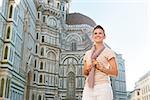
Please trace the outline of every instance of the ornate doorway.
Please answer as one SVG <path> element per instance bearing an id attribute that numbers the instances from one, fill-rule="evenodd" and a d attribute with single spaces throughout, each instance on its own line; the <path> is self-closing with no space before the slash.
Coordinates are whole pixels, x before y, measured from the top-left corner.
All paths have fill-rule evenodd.
<path id="1" fill-rule="evenodd" d="M 69 72 L 67 76 L 68 77 L 67 80 L 67 100 L 75 100 L 75 74 L 73 72 Z"/>

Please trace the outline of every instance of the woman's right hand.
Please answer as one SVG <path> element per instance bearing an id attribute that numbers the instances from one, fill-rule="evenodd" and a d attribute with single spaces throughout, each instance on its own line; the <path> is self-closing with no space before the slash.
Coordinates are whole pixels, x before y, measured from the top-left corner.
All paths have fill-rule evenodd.
<path id="1" fill-rule="evenodd" d="M 89 66 L 85 66 L 84 73 L 84 75 L 89 75 L 89 71 L 90 72 L 92 67 L 90 66 L 92 65 L 87 65 Z"/>
<path id="2" fill-rule="evenodd" d="M 89 67 L 88 65 L 86 69 L 89 73 L 90 72 L 92 67 L 91 66 L 90 64 Z"/>

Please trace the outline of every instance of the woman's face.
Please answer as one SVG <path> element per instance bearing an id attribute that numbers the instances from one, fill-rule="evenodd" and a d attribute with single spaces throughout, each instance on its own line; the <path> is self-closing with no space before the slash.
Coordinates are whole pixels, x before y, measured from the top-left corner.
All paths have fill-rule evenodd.
<path id="1" fill-rule="evenodd" d="M 105 39 L 105 35 L 103 30 L 99 28 L 98 28 L 94 30 L 92 37 L 94 41 L 94 42 L 99 43 L 103 42 L 103 39 Z"/>

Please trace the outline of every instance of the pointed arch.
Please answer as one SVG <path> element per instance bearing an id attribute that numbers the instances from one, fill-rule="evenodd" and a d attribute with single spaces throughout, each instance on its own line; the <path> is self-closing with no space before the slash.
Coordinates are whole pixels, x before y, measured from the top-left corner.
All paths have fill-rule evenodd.
<path id="1" fill-rule="evenodd" d="M 68 35 L 65 40 L 68 42 L 73 42 L 71 41 L 75 40 L 80 43 L 82 42 L 82 39 L 80 35 L 76 33 L 72 33 Z"/>
<path id="2" fill-rule="evenodd" d="M 76 61 L 76 65 L 77 64 L 79 60 L 78 57 L 77 57 L 73 55 L 68 55 L 63 58 L 62 59 L 61 64 L 64 64 L 66 60 L 66 59 L 71 58 L 75 60 Z"/>
<path id="3" fill-rule="evenodd" d="M 82 54 L 82 55 L 79 60 L 79 63 L 82 64 L 83 64 L 84 55 L 86 54 Z"/>
<path id="4" fill-rule="evenodd" d="M 53 50 L 49 50 L 47 53 L 47 58 L 52 60 L 56 60 L 56 54 Z"/>

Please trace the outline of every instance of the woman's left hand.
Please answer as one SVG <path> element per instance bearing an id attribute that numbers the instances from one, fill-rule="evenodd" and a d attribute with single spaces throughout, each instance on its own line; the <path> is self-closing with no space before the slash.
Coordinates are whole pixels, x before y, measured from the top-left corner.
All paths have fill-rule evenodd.
<path id="1" fill-rule="evenodd" d="M 101 71 L 102 73 L 104 69 L 104 65 L 101 63 L 97 62 L 96 66 L 95 67 L 96 69 Z"/>

